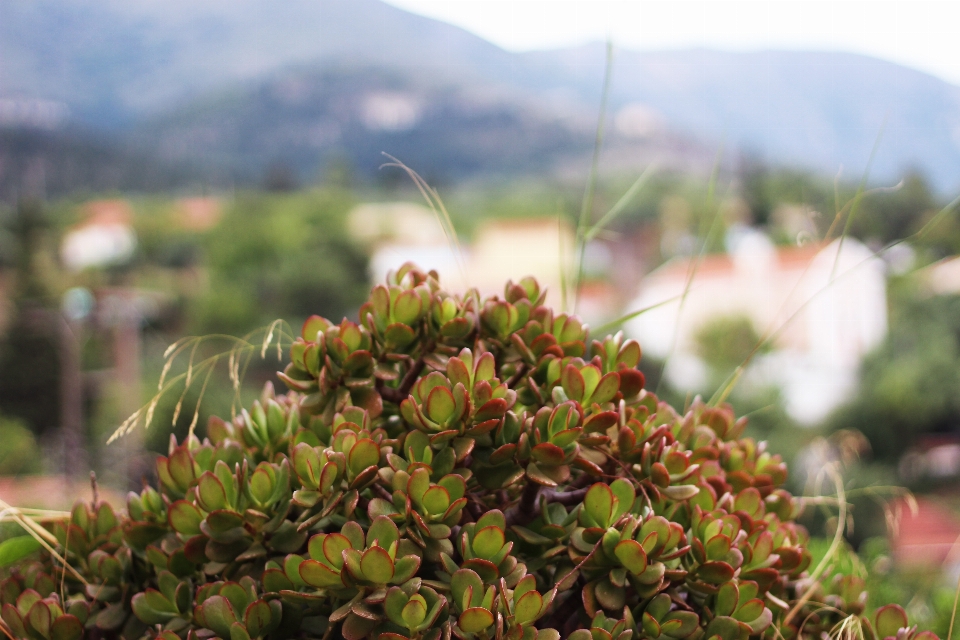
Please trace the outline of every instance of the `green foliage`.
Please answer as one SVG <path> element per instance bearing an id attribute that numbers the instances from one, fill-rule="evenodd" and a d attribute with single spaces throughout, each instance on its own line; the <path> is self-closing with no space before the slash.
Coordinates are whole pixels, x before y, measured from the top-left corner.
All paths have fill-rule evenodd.
<path id="1" fill-rule="evenodd" d="M 699 329 L 695 337 L 698 353 L 708 365 L 717 372 L 727 374 L 744 362 L 753 354 L 754 350 L 761 342 L 761 338 L 750 319 L 745 316 L 722 316 L 708 322 Z"/>
<path id="2" fill-rule="evenodd" d="M 4 443 L 0 451 L 0 475 L 14 475 L 39 471 L 40 450 L 34 435 L 21 420 L 13 419 L 0 414 L 0 442 Z"/>
<path id="3" fill-rule="evenodd" d="M 119 516 L 106 504 L 77 504 L 70 516 L 49 526 L 71 571 L 49 557 L 18 563 L 0 585 L 3 621 L 17 638 L 79 638 L 280 638 L 543 640 L 630 640 L 745 640 L 749 637 L 815 638 L 852 619 L 867 638 L 919 638 L 900 607 L 888 605 L 866 618 L 860 585 L 823 586 L 811 580 L 807 532 L 795 522 L 803 504 L 782 488 L 788 473 L 783 461 L 749 438 L 729 406 L 708 406 L 697 399 L 683 416 L 644 388 L 640 346 L 619 334 L 593 341 L 581 321 L 543 306 L 544 293 L 533 279 L 507 284 L 503 297 L 454 296 L 442 291 L 435 275 L 406 264 L 361 307 L 359 323 L 308 317 L 280 377 L 291 390 L 280 395 L 268 384 L 260 398 L 230 420 L 211 418 L 205 439 L 171 440 L 168 454 L 157 459 L 158 484 L 128 495 L 127 513 Z"/>
<path id="4" fill-rule="evenodd" d="M 208 233 L 204 243 L 205 264 L 210 276 L 209 293 L 196 301 L 191 313 L 194 327 L 199 332 L 244 333 L 277 317 L 302 318 L 317 312 L 339 317 L 362 303 L 366 281 L 366 258 L 351 242 L 344 227 L 344 217 L 352 202 L 347 194 L 331 189 L 287 194 L 242 194 L 227 210 L 221 223 Z"/>
<path id="5" fill-rule="evenodd" d="M 884 343 L 863 362 L 860 389 L 852 400 L 841 408 L 829 419 L 828 427 L 832 429 L 857 429 L 868 438 L 875 454 L 880 460 L 895 461 L 923 434 L 949 431 L 960 419 L 960 397 L 956 393 L 960 380 L 960 297 L 917 298 L 912 292 L 894 289 L 895 303 L 892 307 L 890 332 Z"/>

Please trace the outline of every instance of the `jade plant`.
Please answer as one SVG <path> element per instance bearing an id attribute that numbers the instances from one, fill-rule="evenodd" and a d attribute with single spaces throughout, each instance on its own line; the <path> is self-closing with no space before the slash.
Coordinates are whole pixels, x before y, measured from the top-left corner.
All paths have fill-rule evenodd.
<path id="1" fill-rule="evenodd" d="M 796 521 L 803 503 L 782 488 L 788 472 L 781 458 L 742 434 L 746 423 L 728 407 L 697 402 L 681 414 L 644 388 L 640 345 L 620 334 L 593 339 L 580 319 L 545 307 L 545 292 L 532 277 L 507 284 L 503 296 L 453 295 L 441 289 L 437 276 L 407 264 L 374 289 L 355 322 L 310 317 L 289 349 L 289 362 L 278 375 L 285 393 L 268 384 L 259 399 L 230 420 L 211 418 L 203 440 L 191 435 L 156 460 L 156 484 L 129 496 L 124 514 L 103 503 L 77 505 L 68 519 L 50 525 L 58 557 L 42 551 L 8 570 L 0 588 L 3 630 L 9 637 L 56 640 L 91 638 L 229 639 L 280 638 L 543 640 L 720 640 L 820 638 L 839 628 L 858 628 L 866 640 L 936 638 L 911 626 L 896 604 L 867 613 L 862 581 L 851 576 L 813 580 L 807 533 Z"/>

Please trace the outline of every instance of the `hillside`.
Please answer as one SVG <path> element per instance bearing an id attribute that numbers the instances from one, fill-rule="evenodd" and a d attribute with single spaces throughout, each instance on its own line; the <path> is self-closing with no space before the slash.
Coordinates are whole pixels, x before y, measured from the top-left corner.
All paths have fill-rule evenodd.
<path id="1" fill-rule="evenodd" d="M 588 146 L 603 74 L 603 46 L 513 55 L 456 27 L 402 11 L 377 0 L 213 0 L 201 3 L 179 0 L 7 0 L 0 4 L 0 98 L 41 98 L 65 103 L 75 124 L 97 127 L 141 145 L 142 153 L 213 163 L 224 176 L 260 175 L 268 163 L 288 163 L 307 173 L 346 150 L 363 171 L 378 163 L 381 149 L 404 155 L 426 172 L 440 166 L 453 178 L 482 172 L 543 171 L 562 165 Z M 859 177 L 882 130 L 871 176 L 877 181 L 892 181 L 911 165 L 928 173 L 942 191 L 960 187 L 960 88 L 923 73 L 880 60 L 843 53 L 777 52 L 732 53 L 704 51 L 617 52 L 611 105 L 612 121 L 633 138 L 670 137 L 669 150 L 684 147 L 678 140 L 702 139 L 700 150 L 724 147 L 730 157 L 743 152 L 775 162 L 802 165 L 832 176 L 842 166 L 847 177 Z M 385 91 L 420 101 L 416 125 L 397 128 L 358 127 L 362 102 Z M 645 158 L 664 145 L 646 146 L 644 153 L 623 152 L 620 158 Z"/>
<path id="2" fill-rule="evenodd" d="M 940 188 L 960 188 L 960 88 L 921 72 L 878 59 L 846 53 L 768 51 L 739 53 L 700 50 L 664 52 L 617 51 L 611 101 L 616 107 L 639 102 L 659 113 L 672 126 L 709 140 L 725 143 L 776 162 L 796 163 L 832 173 L 843 167 L 846 177 L 859 178 L 879 138 L 872 174 L 875 179 L 892 180 L 911 167 L 923 169 Z M 585 100 L 599 93 L 605 60 L 604 47 L 599 44 L 576 49 L 522 54 L 523 66 L 543 69 L 541 91 L 574 88 Z"/>

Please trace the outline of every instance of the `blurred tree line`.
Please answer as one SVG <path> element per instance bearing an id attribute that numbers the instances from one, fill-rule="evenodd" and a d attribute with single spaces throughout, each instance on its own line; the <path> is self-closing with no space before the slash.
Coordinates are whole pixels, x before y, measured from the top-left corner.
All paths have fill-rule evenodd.
<path id="1" fill-rule="evenodd" d="M 57 249 L 60 237 L 82 218 L 86 197 L 74 196 L 43 205 L 43 219 L 31 241 L 23 234 L 17 205 L 0 210 L 0 262 L 9 281 L 46 286 L 45 308 L 59 310 L 64 291 L 79 286 L 95 292 L 116 286 L 161 293 L 159 310 L 144 319 L 144 385 L 148 390 L 163 366 L 162 351 L 172 340 L 187 335 L 244 334 L 282 317 L 295 331 L 302 319 L 315 312 L 335 319 L 354 314 L 367 289 L 367 256 L 346 233 L 346 214 L 358 201 L 418 197 L 409 186 L 352 187 L 349 180 L 333 180 L 322 186 L 296 189 L 294 184 L 268 183 L 271 190 L 239 192 L 222 199 L 222 217 L 215 225 L 200 230 L 184 223 L 172 195 L 130 197 L 138 245 L 134 258 L 125 264 L 71 274 L 61 267 Z M 606 239 L 646 243 L 645 270 L 675 255 L 723 250 L 724 231 L 738 223 L 759 226 L 780 244 L 812 242 L 843 229 L 875 248 L 913 235 L 927 224 L 945 203 L 917 173 L 908 174 L 897 189 L 864 193 L 851 219 L 835 216 L 857 194 L 857 184 L 747 161 L 732 170 L 724 169 L 714 187 L 704 178 L 665 172 L 654 176 L 601 236 Z M 913 300 L 891 295 L 891 346 L 866 362 L 861 404 L 844 410 L 862 417 L 862 430 L 873 439 L 889 439 L 889 433 L 946 430 L 955 410 L 947 392 L 956 370 L 949 365 L 951 350 L 938 336 L 955 335 L 956 308 L 943 301 Z M 575 225 L 584 188 L 561 179 L 449 186 L 442 194 L 458 229 L 467 236 L 482 220 L 495 217 L 565 216 Z M 35 384 L 47 393 L 12 391 L 16 382 L 41 379 L 27 372 L 30 357 L 51 380 L 56 380 L 56 356 L 38 357 L 37 347 L 14 345 L 17 334 L 8 327 L 0 351 L 0 412 L 40 433 L 39 420 L 29 412 L 40 407 L 56 414 L 49 381 Z M 733 321 L 706 329 L 700 344 L 711 370 L 709 394 L 727 378 L 755 338 L 754 328 Z M 774 392 L 735 391 L 732 398 L 741 412 L 750 413 L 754 432 L 787 450 L 795 448 L 798 433 Z M 919 264 L 960 252 L 960 223 L 948 215 L 928 235 L 910 240 Z M 82 367 L 89 372 L 111 367 L 110 336 L 89 330 L 82 335 Z M 937 396 L 917 409 L 881 412 L 873 407 L 893 400 L 887 387 L 901 389 L 908 383 Z M 618 201 L 635 177 L 613 176 L 598 183 L 593 210 L 595 220 Z M 84 409 L 93 439 L 101 438 L 118 420 L 116 406 L 88 404 Z M 644 359 L 649 380 L 666 395 L 673 393 L 662 379 L 662 364 Z M 224 411 L 232 392 L 211 385 L 210 411 Z M 189 392 L 177 428 L 184 432 L 192 416 L 193 391 Z M 251 384 L 273 378 L 273 364 L 251 370 Z M 150 438 L 153 447 L 164 448 L 167 433 L 158 428 Z M 160 406 L 171 417 L 177 394 Z M 879 400 L 864 396 L 872 386 L 881 389 Z M 36 267 L 30 276 L 20 273 L 27 263 Z M 838 414 L 827 428 L 847 421 Z M 883 457 L 886 445 L 881 442 L 874 449 Z M 670 398 L 682 407 L 690 398 Z"/>
<path id="2" fill-rule="evenodd" d="M 83 412 L 87 447 L 97 458 L 108 435 L 120 424 L 128 407 L 150 402 L 163 364 L 163 351 L 170 343 L 186 335 L 243 335 L 283 318 L 295 332 L 306 317 L 314 312 L 334 318 L 354 315 L 368 288 L 367 257 L 347 235 L 345 221 L 356 195 L 334 186 L 291 192 L 245 192 L 221 200 L 220 221 L 202 230 L 185 223 L 175 199 L 148 195 L 129 199 L 137 242 L 136 254 L 124 263 L 72 273 L 63 266 L 59 252 L 60 241 L 72 227 L 83 220 L 85 199 L 72 199 L 49 203 L 25 200 L 0 210 L 0 256 L 5 294 L 3 338 L 0 342 L 0 441 L 10 444 L 0 459 L 0 474 L 61 468 L 52 457 L 60 427 L 63 335 L 55 330 L 40 330 L 35 320 L 37 313 L 60 320 L 65 291 L 83 288 L 96 301 L 93 312 L 73 327 L 79 349 L 84 399 Z M 119 398 L 114 379 L 118 369 L 117 336 L 111 325 L 109 302 L 117 291 L 127 291 L 149 303 L 141 318 L 143 397 L 131 400 Z M 180 389 L 171 389 L 159 406 L 153 428 L 146 435 L 148 446 L 164 451 Z M 228 414 L 233 393 L 226 376 L 213 375 L 203 405 L 202 426 L 210 412 Z M 247 373 L 252 388 L 273 376 L 277 364 L 255 361 Z M 176 430 L 185 434 L 199 394 L 195 388 L 187 394 Z M 200 348 L 198 358 L 207 357 L 219 345 Z M 43 466 L 36 445 L 46 442 Z"/>

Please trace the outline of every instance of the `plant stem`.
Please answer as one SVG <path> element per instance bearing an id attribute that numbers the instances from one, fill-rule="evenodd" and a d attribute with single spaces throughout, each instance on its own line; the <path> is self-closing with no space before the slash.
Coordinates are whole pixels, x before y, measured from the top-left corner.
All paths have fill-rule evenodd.
<path id="1" fill-rule="evenodd" d="M 567 506 L 581 503 L 589 488 L 583 488 L 572 491 L 560 492 L 554 491 L 550 491 L 545 494 L 548 502 L 555 502 Z"/>
<path id="2" fill-rule="evenodd" d="M 527 371 L 527 366 L 525 363 L 521 363 L 518 367 L 516 372 L 505 383 L 508 388 L 514 389 L 516 385 L 523 377 Z"/>
<path id="3" fill-rule="evenodd" d="M 532 520 L 538 515 L 537 500 L 540 490 L 540 485 L 534 482 L 528 481 L 524 488 L 519 502 L 513 507 L 509 509 L 505 515 L 507 526 L 528 524 Z"/>
<path id="4" fill-rule="evenodd" d="M 409 393 L 426 364 L 423 356 L 416 360 L 405 375 L 397 389 L 379 386 L 377 388 L 382 400 L 398 404 L 408 397 Z"/>

